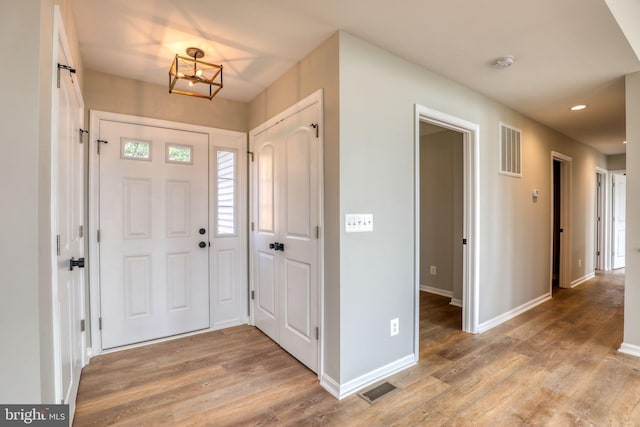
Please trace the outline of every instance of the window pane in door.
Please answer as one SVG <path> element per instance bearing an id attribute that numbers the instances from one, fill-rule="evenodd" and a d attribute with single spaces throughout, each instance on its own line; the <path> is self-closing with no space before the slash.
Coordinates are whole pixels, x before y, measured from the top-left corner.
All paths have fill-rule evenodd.
<path id="1" fill-rule="evenodd" d="M 149 161 L 151 158 L 151 145 L 149 141 L 132 140 L 132 139 L 123 138 L 121 141 L 121 158 L 125 159 L 140 160 L 144 160 Z"/>
<path id="2" fill-rule="evenodd" d="M 235 220 L 236 176 L 236 152 L 227 150 L 217 150 L 217 180 L 216 235 L 232 235 L 236 233 Z"/>
<path id="3" fill-rule="evenodd" d="M 177 163 L 192 164 L 192 147 L 188 145 L 170 144 L 166 144 L 166 161 L 170 163 Z"/>

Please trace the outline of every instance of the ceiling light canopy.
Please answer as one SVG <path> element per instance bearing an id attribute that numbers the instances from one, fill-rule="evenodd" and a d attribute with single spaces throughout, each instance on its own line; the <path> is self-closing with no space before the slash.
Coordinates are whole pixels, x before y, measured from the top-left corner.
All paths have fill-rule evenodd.
<path id="1" fill-rule="evenodd" d="M 587 108 L 587 105 L 581 104 L 577 105 L 575 105 L 571 107 L 570 108 L 571 111 L 578 111 L 583 110 Z"/>
<path id="2" fill-rule="evenodd" d="M 169 70 L 169 93 L 174 93 L 204 98 L 211 100 L 220 90 L 223 86 L 223 66 L 204 62 L 198 59 L 204 57 L 204 51 L 198 48 L 191 47 L 186 49 L 188 57 L 180 56 L 176 54 Z"/>
<path id="3" fill-rule="evenodd" d="M 494 62 L 493 66 L 498 69 L 506 69 L 510 67 L 514 64 L 514 57 L 510 55 L 506 56 L 504 56 L 499 58 Z"/>

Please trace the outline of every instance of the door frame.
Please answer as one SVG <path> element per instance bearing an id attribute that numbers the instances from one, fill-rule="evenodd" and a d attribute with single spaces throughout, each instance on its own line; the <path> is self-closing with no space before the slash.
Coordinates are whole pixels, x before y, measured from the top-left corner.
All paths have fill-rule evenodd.
<path id="1" fill-rule="evenodd" d="M 64 402 L 61 366 L 62 355 L 60 322 L 61 318 L 58 301 L 59 290 L 58 275 L 57 234 L 58 222 L 58 150 L 59 146 L 58 135 L 58 125 L 59 115 L 58 104 L 59 100 L 58 89 L 58 62 L 60 57 L 65 57 L 69 63 L 64 65 L 73 66 L 74 62 L 65 29 L 59 5 L 54 5 L 52 60 L 52 68 L 51 131 L 51 178 L 50 183 L 51 205 L 51 261 L 53 268 L 51 273 L 52 299 L 52 325 L 54 370 L 55 402 Z M 78 123 L 84 128 L 84 101 L 79 84 L 73 84 L 74 91 L 72 95 L 76 97 L 78 104 Z M 81 363 L 83 367 L 88 363 L 87 350 L 87 334 L 85 330 L 80 337 L 81 353 Z M 78 299 L 81 306 L 81 318 L 86 319 L 87 315 L 84 292 L 86 288 L 86 272 L 82 271 L 85 275 L 83 295 Z M 84 172 L 85 158 L 83 154 L 83 174 Z M 83 244 L 86 250 L 86 240 L 83 238 Z M 83 211 L 86 206 L 82 206 Z"/>
<path id="2" fill-rule="evenodd" d="M 608 216 L 605 228 L 609 235 L 606 248 L 609 252 L 606 254 L 607 270 L 613 270 L 613 256 L 614 252 L 613 248 L 614 242 L 614 230 L 615 226 L 613 213 L 615 208 L 614 203 L 615 192 L 613 187 L 614 185 L 614 175 L 626 175 L 627 173 L 626 169 L 622 169 L 620 170 L 613 170 L 608 172 L 607 189 L 609 193 L 607 199 L 608 207 L 607 211 Z M 625 258 L 625 265 L 626 263 L 626 256 Z"/>
<path id="3" fill-rule="evenodd" d="M 202 330 L 116 348 L 109 350 L 103 350 L 99 322 L 101 310 L 100 291 L 100 251 L 98 241 L 99 217 L 99 156 L 97 151 L 101 120 L 108 120 L 125 123 L 202 133 L 208 134 L 208 151 L 218 147 L 215 142 L 216 135 L 242 136 L 242 146 L 238 147 L 238 204 L 238 235 L 242 242 L 242 252 L 247 255 L 247 207 L 246 203 L 247 185 L 246 179 L 247 149 L 246 133 L 164 120 L 96 110 L 90 110 L 90 129 L 88 141 L 89 158 L 88 173 L 88 207 L 89 215 L 87 231 L 88 244 L 89 286 L 90 324 L 91 342 L 88 352 L 89 356 L 118 351 L 171 340 L 224 328 L 248 323 L 248 313 L 244 312 L 243 316 L 235 322 L 216 326 L 213 316 L 213 294 L 215 290 L 211 272 L 211 259 L 214 243 L 210 246 L 209 259 L 210 269 L 209 273 L 210 327 Z M 212 177 L 211 154 L 209 156 L 208 186 L 209 190 L 209 227 L 212 231 L 211 219 L 212 215 L 211 185 Z M 247 278 L 244 274 L 239 280 L 242 280 L 242 294 L 240 298 L 243 306 L 247 298 Z M 243 270 L 246 270 L 246 261 L 249 257 L 245 256 Z M 215 233 L 210 233 L 210 241 L 214 239 Z"/>
<path id="4" fill-rule="evenodd" d="M 255 136 L 270 128 L 286 118 L 314 104 L 319 102 L 320 110 L 318 121 L 319 165 L 317 165 L 319 177 L 318 199 L 318 220 L 319 224 L 318 243 L 318 284 L 317 307 L 319 331 L 318 342 L 318 366 L 317 375 L 319 379 L 323 378 L 324 368 L 324 288 L 324 113 L 323 90 L 320 89 L 249 131 L 249 151 L 251 158 Z M 253 180 L 254 168 L 249 165 L 248 170 L 249 182 L 248 201 L 249 220 L 252 225 L 255 220 L 252 215 L 253 209 L 254 191 Z M 249 242 L 249 290 L 251 296 L 255 291 L 254 280 L 253 239 L 250 231 Z M 255 326 L 255 300 L 248 299 L 249 311 L 249 324 Z"/>
<path id="5" fill-rule="evenodd" d="M 474 123 L 415 103 L 414 114 L 414 228 L 415 232 L 414 243 L 414 282 L 415 289 L 414 300 L 414 350 L 415 360 L 419 360 L 420 288 L 420 138 L 420 122 L 424 122 L 461 133 L 463 138 L 463 235 L 467 242 L 463 247 L 463 258 L 462 262 L 463 276 L 462 331 L 475 334 L 479 332 L 479 300 L 480 296 L 479 281 L 479 250 L 480 245 L 479 210 L 479 124 Z"/>
<path id="6" fill-rule="evenodd" d="M 553 201 L 554 187 L 553 178 L 554 174 L 553 169 L 553 161 L 560 161 L 561 179 L 561 210 L 560 215 L 563 232 L 561 233 L 560 246 L 560 261 L 559 286 L 562 288 L 572 288 L 571 279 L 571 218 L 572 204 L 571 200 L 572 178 L 572 157 L 566 155 L 552 150 L 550 158 L 550 221 L 550 270 L 549 277 L 550 295 L 552 294 L 553 288 L 552 280 L 553 276 L 553 221 L 554 205 Z"/>
<path id="7" fill-rule="evenodd" d="M 596 166 L 596 177 L 600 177 L 600 183 L 599 190 L 596 182 L 596 196 L 595 230 L 596 243 L 595 248 L 596 254 L 595 269 L 605 271 L 609 269 L 609 264 L 607 260 L 609 253 L 607 246 L 609 235 L 606 224 L 608 224 L 608 170 Z M 599 251 L 600 256 L 596 255 Z M 599 216 L 600 221 L 597 220 Z"/>

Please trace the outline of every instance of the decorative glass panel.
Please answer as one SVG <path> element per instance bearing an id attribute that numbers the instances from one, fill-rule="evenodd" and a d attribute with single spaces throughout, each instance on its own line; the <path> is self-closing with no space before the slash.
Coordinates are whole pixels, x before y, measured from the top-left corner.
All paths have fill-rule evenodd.
<path id="1" fill-rule="evenodd" d="M 235 179 L 236 167 L 235 163 L 237 154 L 233 151 L 217 150 L 217 204 L 216 208 L 217 218 L 217 235 L 230 235 L 235 234 L 235 206 L 236 194 Z"/>
<path id="2" fill-rule="evenodd" d="M 136 160 L 144 160 L 148 161 L 151 160 L 151 143 L 148 141 L 144 141 L 122 138 L 121 143 L 121 158 L 125 159 Z"/>
<path id="3" fill-rule="evenodd" d="M 166 161 L 172 163 L 177 163 L 192 164 L 192 147 L 188 145 L 168 144 L 166 146 Z"/>

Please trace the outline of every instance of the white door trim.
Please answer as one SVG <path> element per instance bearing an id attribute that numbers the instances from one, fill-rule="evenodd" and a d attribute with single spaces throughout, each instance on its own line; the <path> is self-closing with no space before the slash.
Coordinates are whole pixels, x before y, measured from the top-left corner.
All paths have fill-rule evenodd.
<path id="1" fill-rule="evenodd" d="M 59 290 L 58 277 L 58 269 L 57 242 L 58 216 L 58 123 L 59 116 L 58 105 L 58 61 L 61 56 L 65 57 L 69 62 L 68 66 L 73 66 L 73 60 L 59 5 L 54 5 L 52 60 L 52 71 L 51 130 L 51 185 L 50 189 L 51 199 L 50 211 L 51 227 L 51 263 L 54 267 L 51 272 L 52 294 L 52 308 L 53 320 L 52 324 L 53 342 L 54 366 L 55 402 L 65 401 L 62 392 L 62 374 L 60 370 L 62 356 L 60 322 L 60 315 L 58 301 Z M 78 103 L 78 123 L 84 124 L 84 103 L 79 84 L 73 84 L 74 94 Z M 82 333 L 81 345 L 83 349 L 81 363 L 83 367 L 88 363 L 85 350 L 86 344 L 86 333 Z M 86 318 L 86 309 L 83 298 L 81 302 L 82 308 L 82 316 Z"/>
<path id="2" fill-rule="evenodd" d="M 553 242 L 553 213 L 554 209 L 553 204 L 554 185 L 553 180 L 553 164 L 554 160 L 561 162 L 561 214 L 560 212 L 562 233 L 560 243 L 560 265 L 559 286 L 563 288 L 571 288 L 571 271 L 572 267 L 571 258 L 572 242 L 571 235 L 572 187 L 572 157 L 563 154 L 558 152 L 552 151 L 550 161 L 550 183 L 551 205 L 550 216 L 551 220 L 550 235 L 550 242 Z M 549 278 L 550 294 L 552 293 L 553 265 L 553 249 L 551 246 L 550 255 L 550 274 Z"/>
<path id="3" fill-rule="evenodd" d="M 417 362 L 419 355 L 419 342 L 420 262 L 419 239 L 420 233 L 420 176 L 419 172 L 420 160 L 420 122 L 424 122 L 459 132 L 463 134 L 463 155 L 464 159 L 463 198 L 464 209 L 463 218 L 463 235 L 467 242 L 463 247 L 463 298 L 462 325 L 463 331 L 474 334 L 479 332 L 479 256 L 478 250 L 480 243 L 479 214 L 479 125 L 457 117 L 416 104 L 415 108 L 414 133 L 414 202 L 415 206 L 414 217 L 415 236 L 414 241 L 414 279 L 415 283 L 414 334 L 414 354 Z"/>
<path id="4" fill-rule="evenodd" d="M 609 269 L 608 266 L 607 258 L 609 254 L 607 247 L 609 235 L 606 224 L 608 224 L 608 186 L 609 174 L 607 170 L 596 166 L 595 173 L 601 176 L 599 198 L 600 208 L 598 213 L 598 202 L 596 202 L 596 234 L 599 231 L 599 236 L 596 236 L 596 242 L 599 238 L 599 245 L 597 245 L 596 250 L 600 252 L 600 256 L 598 262 L 596 262 L 595 268 L 605 271 Z M 597 222 L 598 218 L 600 214 L 600 219 L 599 230 Z M 598 197 L 598 191 L 596 187 L 596 197 Z"/>
<path id="5" fill-rule="evenodd" d="M 246 170 L 247 157 L 246 152 L 246 134 L 241 132 L 213 128 L 197 125 L 95 110 L 90 110 L 90 130 L 88 142 L 89 156 L 89 182 L 88 199 L 89 221 L 87 229 L 89 274 L 91 333 L 90 355 L 95 355 L 103 353 L 99 326 L 100 308 L 100 282 L 99 261 L 100 257 L 98 239 L 99 215 L 99 160 L 97 149 L 100 132 L 99 125 L 101 120 L 106 120 L 171 129 L 209 134 L 209 149 L 216 148 L 215 135 L 243 136 L 243 146 L 238 149 L 239 180 L 238 184 L 242 191 L 246 191 L 246 182 L 244 178 Z M 246 198 L 241 195 L 238 210 L 238 229 L 243 241 L 246 242 L 247 230 Z M 215 326 L 210 311 L 211 327 L 198 333 L 223 328 Z M 245 315 L 237 324 L 247 323 L 249 317 Z M 244 286 L 243 301 L 247 299 L 246 290 L 248 286 Z M 157 340 L 152 342 L 162 342 L 176 337 Z M 214 292 L 210 279 L 210 296 Z M 139 346 L 134 345 L 120 348 L 119 350 Z M 247 248 L 245 243 L 243 250 L 246 255 Z M 177 337 L 191 335 L 188 333 Z M 227 324 L 223 327 L 234 326 Z"/>
<path id="6" fill-rule="evenodd" d="M 614 213 L 615 205 L 615 194 L 614 183 L 616 175 L 622 175 L 626 176 L 626 170 L 614 170 L 609 172 L 607 187 L 609 194 L 608 200 L 609 204 L 607 213 L 609 214 L 607 225 L 605 228 L 608 232 L 610 236 L 607 247 L 608 251 L 607 258 L 609 270 L 614 270 L 614 245 L 615 223 Z"/>
<path id="7" fill-rule="evenodd" d="M 320 114 L 318 126 L 318 140 L 320 145 L 319 166 L 319 180 L 318 203 L 319 209 L 318 216 L 319 220 L 318 253 L 318 316 L 319 333 L 318 358 L 318 378 L 322 379 L 324 371 L 324 277 L 324 157 L 324 122 L 323 89 L 317 91 L 261 124 L 249 132 L 249 143 L 250 151 L 253 147 L 253 141 L 256 136 L 286 118 L 316 103 L 320 104 Z M 249 238 L 249 284 L 250 292 L 254 292 L 253 273 L 253 240 Z M 254 312 L 254 304 L 250 299 L 249 304 L 250 312 L 249 319 L 250 325 L 255 325 Z M 253 200 L 254 187 L 250 186 L 249 191 L 249 201 Z M 249 211 L 253 208 L 249 205 Z M 251 173 L 253 168 L 249 168 Z"/>

